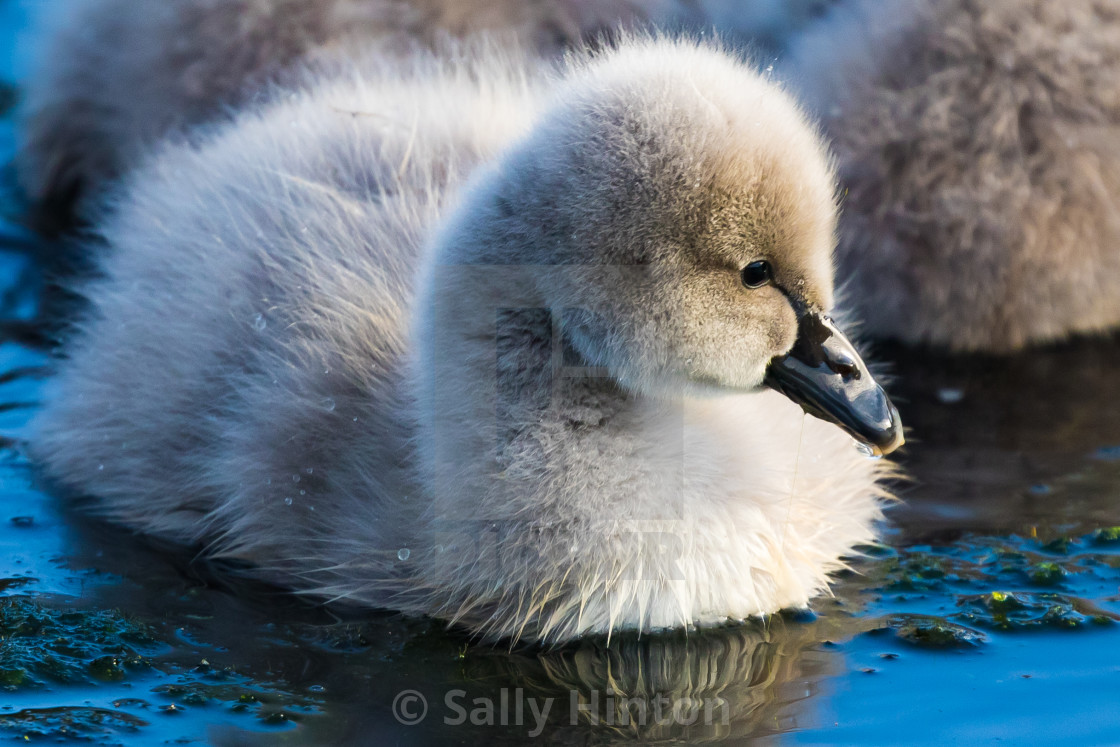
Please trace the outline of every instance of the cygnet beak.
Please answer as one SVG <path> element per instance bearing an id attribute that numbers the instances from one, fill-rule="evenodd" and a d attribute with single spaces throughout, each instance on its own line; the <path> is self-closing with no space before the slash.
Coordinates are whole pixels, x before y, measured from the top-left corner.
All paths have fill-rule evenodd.
<path id="1" fill-rule="evenodd" d="M 904 437 L 899 413 L 882 388 L 874 379 L 852 344 L 829 317 L 806 310 L 800 317 L 798 340 L 787 355 L 772 360 L 763 383 L 780 392 L 798 404 L 809 414 L 840 426 L 877 456 L 889 454 L 904 444 Z"/>

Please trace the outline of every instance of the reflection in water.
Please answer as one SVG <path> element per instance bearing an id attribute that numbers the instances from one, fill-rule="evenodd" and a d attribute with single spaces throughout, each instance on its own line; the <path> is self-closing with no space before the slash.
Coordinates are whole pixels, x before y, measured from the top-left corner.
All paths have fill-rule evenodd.
<path id="1" fill-rule="evenodd" d="M 1120 369 L 1120 346 L 1115 338 L 1084 339 L 1007 358 L 970 357 L 950 358 L 889 348 L 880 353 L 898 362 L 895 394 L 912 430 L 911 447 L 902 460 L 915 482 L 905 493 L 906 504 L 890 517 L 911 539 L 930 538 L 961 530 L 1030 533 L 1031 528 L 1075 523 L 1064 531 L 1086 531 L 1120 522 L 1120 505 L 1115 498 L 1115 486 L 1120 483 L 1120 460 L 1109 449 L 1120 444 L 1120 409 L 1117 405 L 1116 371 Z"/>
<path id="2" fill-rule="evenodd" d="M 552 717 L 553 734 L 567 743 L 580 744 L 613 741 L 666 742 L 680 739 L 696 744 L 780 732 L 794 720 L 790 706 L 811 695 L 835 663 L 826 656 L 806 651 L 819 641 L 814 625 L 788 624 L 779 617 L 761 623 L 715 631 L 676 633 L 645 638 L 623 637 L 608 644 L 600 640 L 586 641 L 569 649 L 533 654 L 503 655 L 497 652 L 475 657 L 465 673 L 474 682 L 507 689 L 511 682 L 540 698 L 553 698 L 561 706 Z"/>
<path id="3" fill-rule="evenodd" d="M 334 718 L 308 722 L 301 743 L 358 743 L 368 735 L 400 735 L 409 744 L 487 743 L 518 744 L 540 736 L 547 744 L 586 744 L 712 743 L 778 733 L 798 726 L 797 704 L 817 693 L 820 681 L 835 674 L 835 658 L 812 649 L 818 642 L 812 626 L 788 625 L 776 619 L 768 629 L 762 625 L 698 633 L 591 641 L 552 651 L 508 651 L 466 644 L 434 631 L 412 638 L 400 655 L 388 657 L 394 665 L 370 679 L 350 678 L 345 696 L 331 705 Z M 402 692 L 423 696 L 427 709 L 422 723 L 404 727 L 389 707 Z M 364 654 L 355 666 L 366 669 L 379 666 Z M 326 689 L 338 687 L 341 667 L 332 673 Z M 414 704 L 402 707 L 407 715 L 419 713 Z"/>

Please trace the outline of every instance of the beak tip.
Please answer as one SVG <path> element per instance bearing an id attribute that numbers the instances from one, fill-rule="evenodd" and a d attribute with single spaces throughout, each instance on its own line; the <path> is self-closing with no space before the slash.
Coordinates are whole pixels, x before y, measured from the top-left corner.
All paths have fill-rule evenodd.
<path id="1" fill-rule="evenodd" d="M 905 444 L 905 438 L 900 420 L 896 417 L 890 421 L 889 427 L 874 432 L 860 431 L 853 429 L 846 429 L 853 438 L 859 450 L 865 454 L 874 458 L 880 458 L 890 455 Z"/>
<path id="2" fill-rule="evenodd" d="M 904 431 L 899 413 L 894 404 L 890 402 L 889 406 L 890 412 L 890 427 L 884 432 L 884 436 L 879 447 L 883 456 L 889 455 L 900 448 L 905 444 L 905 436 Z"/>
<path id="3" fill-rule="evenodd" d="M 876 446 L 881 456 L 885 456 L 889 455 L 905 445 L 905 437 L 900 423 L 890 431 L 890 439 Z"/>

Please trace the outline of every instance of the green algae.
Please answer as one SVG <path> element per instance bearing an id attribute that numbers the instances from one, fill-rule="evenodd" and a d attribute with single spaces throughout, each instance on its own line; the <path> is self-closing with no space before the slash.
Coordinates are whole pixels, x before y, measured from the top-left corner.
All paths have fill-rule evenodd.
<path id="1" fill-rule="evenodd" d="M 119 682 L 128 678 L 131 672 L 146 670 L 150 665 L 150 656 L 156 644 L 148 625 L 111 610 L 54 610 L 29 597 L 9 597 L 0 600 L 0 687 L 10 691 L 46 687 L 49 683 L 66 684 L 91 684 L 99 682 Z"/>
<path id="2" fill-rule="evenodd" d="M 149 723 L 145 720 L 121 711 L 91 707 L 59 707 L 26 709 L 13 713 L 0 715 L 0 729 L 6 730 L 21 741 L 32 741 L 47 740 L 67 743 L 77 741 L 86 742 L 112 739 L 124 732 L 136 732 Z"/>
<path id="3" fill-rule="evenodd" d="M 944 619 L 932 616 L 900 615 L 889 620 L 889 627 L 898 639 L 912 645 L 923 648 L 941 649 L 952 648 L 973 648 L 981 645 L 987 641 L 987 637 L 984 633 Z"/>
<path id="4" fill-rule="evenodd" d="M 161 685 L 151 689 L 152 695 L 171 702 L 166 706 L 173 706 L 172 711 L 206 707 L 227 708 L 235 712 L 250 712 L 266 723 L 277 713 L 288 713 L 288 720 L 298 720 L 305 715 L 320 712 L 322 703 L 321 699 L 313 696 L 295 694 L 241 677 L 227 673 L 233 681 L 224 683 L 184 679 L 177 683 Z"/>
<path id="5" fill-rule="evenodd" d="M 151 723 L 130 712 L 139 710 L 168 718 L 204 710 L 255 717 L 257 723 L 270 728 L 288 727 L 322 711 L 322 697 L 315 693 L 292 693 L 279 682 L 255 679 L 228 667 L 213 667 L 206 659 L 186 670 L 161 658 L 176 644 L 161 640 L 152 626 L 114 610 L 54 608 L 44 601 L 33 597 L 0 598 L 0 688 L 14 694 L 47 690 L 65 691 L 83 686 L 104 687 L 132 687 L 147 697 L 116 699 L 111 709 L 90 707 L 29 708 L 0 716 L 0 733 L 6 732 L 21 740 L 50 739 L 57 741 L 118 741 L 123 734 L 141 731 Z"/>
<path id="6" fill-rule="evenodd" d="M 1090 539 L 1093 544 L 1100 545 L 1110 545 L 1120 543 L 1120 527 L 1109 527 L 1096 530 L 1090 535 Z"/>
<path id="7" fill-rule="evenodd" d="M 1032 566 L 1029 572 L 1029 578 L 1033 584 L 1041 586 L 1055 586 L 1060 584 L 1066 577 L 1069 573 L 1063 566 L 1058 563 L 1050 561 L 1043 561 Z"/>
<path id="8" fill-rule="evenodd" d="M 1112 624 L 1116 621 L 1113 616 L 1097 608 L 1088 601 L 1055 593 L 1005 592 L 995 591 L 987 594 L 960 597 L 958 604 L 962 611 L 952 617 L 967 624 L 1007 632 L 1021 632 L 1044 629 L 1073 630 Z"/>
<path id="9" fill-rule="evenodd" d="M 1004 590 L 1037 591 L 1078 586 L 1081 581 L 1093 578 L 1094 568 L 1120 569 L 1120 558 L 1112 548 L 1120 542 L 1120 526 L 1095 530 L 1076 537 L 1061 535 L 1045 540 L 1031 538 L 967 535 L 951 546 L 937 547 L 899 548 L 895 554 L 878 560 L 866 559 L 856 566 L 857 573 L 876 581 L 863 586 L 864 593 L 914 595 L 973 593 L 986 589 L 1000 591 Z"/>
<path id="10" fill-rule="evenodd" d="M 886 591 L 926 591 L 940 587 L 950 574 L 946 569 L 951 565 L 950 561 L 925 552 L 903 553 L 900 557 L 886 561 L 886 579 L 882 588 Z"/>
<path id="11" fill-rule="evenodd" d="M 1045 552 L 1053 554 L 1065 555 L 1069 553 L 1073 540 L 1069 537 L 1062 536 L 1049 541 L 1041 545 L 1041 549 Z"/>

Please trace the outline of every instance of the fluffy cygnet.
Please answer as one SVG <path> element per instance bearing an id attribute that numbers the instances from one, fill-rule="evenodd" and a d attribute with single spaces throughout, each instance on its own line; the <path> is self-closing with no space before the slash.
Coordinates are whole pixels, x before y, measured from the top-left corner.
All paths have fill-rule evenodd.
<path id="1" fill-rule="evenodd" d="M 20 183 L 44 220 L 65 218 L 74 199 L 95 197 L 102 184 L 136 163 L 163 136 L 219 117 L 223 111 L 264 95 L 269 82 L 282 78 L 296 60 L 320 57 L 334 46 L 374 43 L 387 54 L 409 54 L 416 44 L 430 46 L 445 34 L 460 37 L 483 31 L 495 31 L 511 42 L 549 56 L 606 30 L 642 23 L 653 17 L 668 23 L 687 23 L 699 13 L 687 0 L 243 0 L 184 0 L 138 3 L 133 0 L 55 0 L 43 9 L 40 59 L 29 82 L 23 113 L 23 139 L 17 161 Z"/>
<path id="2" fill-rule="evenodd" d="M 170 145 L 128 179 L 112 212 L 100 220 L 103 277 L 83 289 L 91 305 L 30 436 L 31 453 L 49 478 L 113 521 L 188 544 L 313 597 L 435 615 L 488 637 L 561 641 L 584 634 L 713 623 L 807 605 L 853 545 L 872 539 L 889 465 L 866 458 L 849 433 L 885 453 L 902 442 L 897 414 L 847 341 L 824 315 L 833 303 L 834 182 L 824 147 L 787 95 L 739 61 L 709 46 L 663 40 L 630 40 L 594 58 L 573 59 L 553 74 L 507 52 L 471 47 L 396 63 L 379 54 L 238 118 L 197 146 Z M 843 427 L 806 416 L 792 400 Z"/>
<path id="3" fill-rule="evenodd" d="M 1027 345 L 1116 327 L 1120 322 L 1120 9 L 1116 0 L 848 0 L 794 45 L 789 76 L 821 117 L 836 151 L 844 193 L 838 271 L 849 292 L 845 294 L 870 334 L 964 350 L 1009 351 Z"/>
<path id="4" fill-rule="evenodd" d="M 703 30 L 718 26 L 722 36 L 754 45 L 758 51 L 777 49 L 794 29 L 801 27 L 835 0 L 267 0 L 184 0 L 138 3 L 133 0 L 55 0 L 45 5 L 40 60 L 27 86 L 22 143 L 17 162 L 21 184 L 38 212 L 38 225 L 52 229 L 65 221 L 75 200 L 83 204 L 96 197 L 103 185 L 136 163 L 161 138 L 222 117 L 248 101 L 268 95 L 269 83 L 284 79 L 297 62 L 333 56 L 338 46 L 373 44 L 390 54 L 409 55 L 417 44 L 430 47 L 444 36 L 463 37 L 485 31 L 547 57 L 622 29 L 649 26 Z"/>

